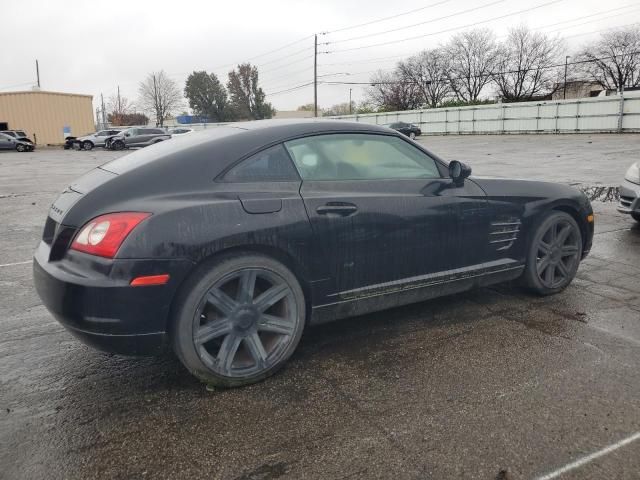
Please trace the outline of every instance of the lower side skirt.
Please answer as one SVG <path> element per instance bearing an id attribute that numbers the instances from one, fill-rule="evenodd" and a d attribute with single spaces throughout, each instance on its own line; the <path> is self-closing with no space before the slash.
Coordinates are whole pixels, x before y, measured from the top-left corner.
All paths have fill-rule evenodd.
<path id="1" fill-rule="evenodd" d="M 330 304 L 313 307 L 310 324 L 318 324 L 406 305 L 490 285 L 513 280 L 521 276 L 524 270 L 524 264 L 487 273 L 456 279 L 445 280 L 424 285 L 416 286 L 408 283 L 404 288 L 400 287 L 391 292 L 379 292 L 369 295 L 364 295 L 358 298 L 348 299 Z"/>

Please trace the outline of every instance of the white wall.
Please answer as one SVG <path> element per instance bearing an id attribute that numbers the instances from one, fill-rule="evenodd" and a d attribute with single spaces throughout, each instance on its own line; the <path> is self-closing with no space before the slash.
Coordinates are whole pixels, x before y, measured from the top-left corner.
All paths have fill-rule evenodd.
<path id="1" fill-rule="evenodd" d="M 399 121 L 415 124 L 419 126 L 424 134 L 520 133 L 548 133 L 640 131 L 640 96 L 633 92 L 622 97 L 617 95 L 573 100 L 568 100 L 496 104 L 467 107 L 442 108 L 370 114 L 334 116 L 330 118 L 384 125 Z"/>

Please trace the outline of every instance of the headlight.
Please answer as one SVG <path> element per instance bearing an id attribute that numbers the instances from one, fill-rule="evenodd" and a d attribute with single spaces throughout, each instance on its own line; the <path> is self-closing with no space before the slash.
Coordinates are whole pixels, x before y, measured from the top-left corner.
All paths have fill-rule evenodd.
<path id="1" fill-rule="evenodd" d="M 639 162 L 636 162 L 628 169 L 625 175 L 625 179 L 630 182 L 637 184 L 640 184 L 640 167 L 638 163 Z"/>

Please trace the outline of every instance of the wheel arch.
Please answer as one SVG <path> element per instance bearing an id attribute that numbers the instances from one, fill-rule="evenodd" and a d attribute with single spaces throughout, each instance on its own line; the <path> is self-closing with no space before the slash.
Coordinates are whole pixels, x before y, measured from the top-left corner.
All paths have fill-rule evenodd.
<path id="1" fill-rule="evenodd" d="M 292 255 L 280 248 L 269 245 L 259 244 L 241 244 L 224 248 L 208 255 L 204 256 L 190 268 L 176 289 L 171 302 L 165 328 L 167 332 L 171 332 L 171 327 L 175 313 L 176 305 L 186 284 L 196 271 L 206 265 L 210 265 L 227 257 L 236 254 L 261 254 L 279 262 L 289 269 L 296 278 L 299 283 L 304 295 L 305 300 L 307 324 L 310 318 L 312 307 L 312 289 L 308 278 L 302 265 Z"/>
<path id="2" fill-rule="evenodd" d="M 583 253 L 584 254 L 585 247 L 588 240 L 589 233 L 587 220 L 580 215 L 578 209 L 572 205 L 566 204 L 561 204 L 553 207 L 550 211 L 560 211 L 569 214 L 576 222 L 580 228 Z"/>

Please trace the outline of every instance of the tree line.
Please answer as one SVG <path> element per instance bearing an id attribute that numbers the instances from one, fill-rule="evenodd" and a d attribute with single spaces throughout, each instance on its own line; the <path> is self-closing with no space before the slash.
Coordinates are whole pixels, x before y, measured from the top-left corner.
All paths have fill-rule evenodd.
<path id="1" fill-rule="evenodd" d="M 164 71 L 152 72 L 139 84 L 137 101 L 135 105 L 119 93 L 110 97 L 107 104 L 108 112 L 107 120 L 114 126 L 122 126 L 148 124 L 149 118 L 146 114 L 136 112 L 136 107 L 151 115 L 157 126 L 163 126 L 165 120 L 171 115 L 184 110 L 186 100 L 195 115 L 205 118 L 209 122 L 224 122 L 242 120 L 254 120 L 270 118 L 275 114 L 274 108 L 265 100 L 266 96 L 259 84 L 259 77 L 257 67 L 245 62 L 229 72 L 226 88 L 215 74 L 204 71 L 194 71 L 188 77 L 183 90 Z"/>
<path id="2" fill-rule="evenodd" d="M 602 34 L 597 41 L 584 45 L 570 56 L 566 57 L 565 41 L 559 37 L 532 30 L 524 25 L 511 29 L 503 41 L 498 41 L 494 33 L 487 29 L 475 29 L 456 34 L 445 43 L 434 48 L 424 50 L 397 63 L 392 71 L 377 71 L 370 79 L 364 102 L 358 105 L 338 104 L 324 112 L 331 115 L 343 115 L 352 112 L 392 111 L 489 103 L 486 94 L 490 89 L 494 96 L 505 102 L 529 101 L 550 95 L 564 86 L 565 67 L 568 80 L 585 80 L 594 82 L 607 91 L 640 86 L 640 27 L 635 26 L 611 30 Z"/>

